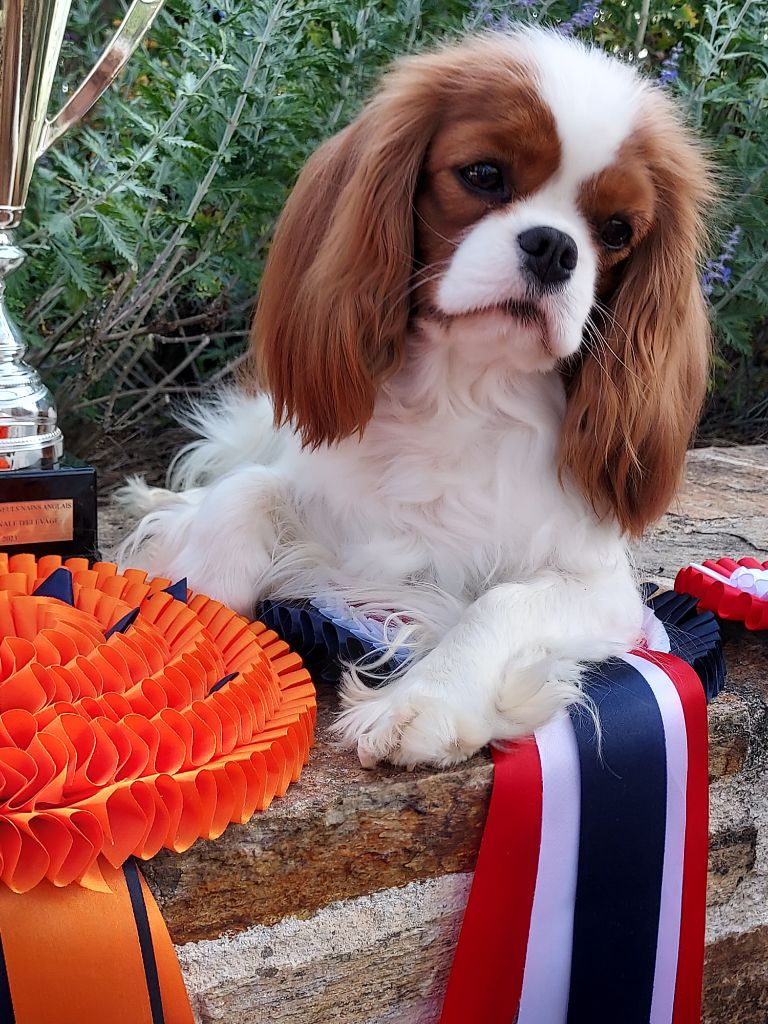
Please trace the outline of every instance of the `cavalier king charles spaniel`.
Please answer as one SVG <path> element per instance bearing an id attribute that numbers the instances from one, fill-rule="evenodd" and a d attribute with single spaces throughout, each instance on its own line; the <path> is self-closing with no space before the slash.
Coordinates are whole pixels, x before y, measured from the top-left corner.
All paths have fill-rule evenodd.
<path id="1" fill-rule="evenodd" d="M 643 607 L 626 542 L 668 509 L 705 393 L 710 331 L 697 273 L 712 174 L 668 96 L 625 63 L 556 33 L 539 30 L 491 34 L 399 61 L 355 121 L 319 148 L 304 167 L 278 224 L 264 275 L 252 334 L 261 392 L 229 392 L 193 414 L 200 439 L 188 446 L 171 470 L 170 491 L 130 482 L 126 496 L 144 517 L 123 548 L 122 560 L 177 578 L 249 615 L 259 600 L 340 595 L 351 605 L 395 624 L 412 657 L 383 686 L 369 687 L 359 666 L 345 667 L 338 733 L 368 767 L 381 759 L 403 765 L 452 765 L 489 743 L 528 734 L 579 696 L 582 666 L 627 650 L 641 640 Z"/>

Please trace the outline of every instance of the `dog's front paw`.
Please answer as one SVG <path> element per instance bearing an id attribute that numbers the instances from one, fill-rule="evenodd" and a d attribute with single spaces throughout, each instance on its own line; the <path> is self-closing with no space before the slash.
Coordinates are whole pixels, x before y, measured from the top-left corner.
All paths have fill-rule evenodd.
<path id="1" fill-rule="evenodd" d="M 356 748 L 362 767 L 372 767 L 380 760 L 410 768 L 420 765 L 448 767 L 462 762 L 493 741 L 502 742 L 528 735 L 572 702 L 580 700 L 579 679 L 581 669 L 578 662 L 546 657 L 510 658 L 503 666 L 476 665 L 463 671 L 456 665 L 452 670 L 434 652 L 402 675 L 378 689 L 367 688 L 351 670 L 341 683 L 344 708 L 334 727 L 346 747 Z"/>
<path id="2" fill-rule="evenodd" d="M 426 657 L 403 675 L 378 689 L 363 686 L 352 671 L 345 676 L 342 686 L 343 710 L 334 727 L 345 746 L 356 748 L 362 767 L 372 767 L 381 760 L 410 768 L 420 765 L 447 767 L 464 761 L 495 738 L 496 727 L 492 707 L 469 688 L 458 688 Z"/>

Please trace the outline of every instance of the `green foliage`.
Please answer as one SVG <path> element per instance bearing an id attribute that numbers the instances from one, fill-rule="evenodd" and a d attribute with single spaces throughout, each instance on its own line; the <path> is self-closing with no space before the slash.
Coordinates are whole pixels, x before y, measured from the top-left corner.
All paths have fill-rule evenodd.
<path id="1" fill-rule="evenodd" d="M 30 257 L 11 285 L 11 301 L 47 379 L 58 386 L 63 411 L 90 419 L 101 430 L 130 427 L 178 394 L 225 376 L 238 365 L 272 227 L 300 167 L 314 146 L 350 120 L 383 65 L 395 55 L 500 19 L 566 22 L 576 11 L 572 0 L 468 3 L 452 0 L 167 0 L 166 8 L 122 79 L 100 102 L 87 121 L 54 147 L 36 171 L 29 207 L 19 236 Z M 720 348 L 719 411 L 759 429 L 761 387 L 768 392 L 768 368 L 761 353 L 768 310 L 768 214 L 765 200 L 768 159 L 767 40 L 762 20 L 764 0 L 704 3 L 699 0 L 605 0 L 590 28 L 578 31 L 657 74 L 677 42 L 681 46 L 679 75 L 666 73 L 696 128 L 710 138 L 724 174 L 723 238 L 736 223 L 743 229 L 728 272 L 714 280 L 711 298 Z M 61 88 L 71 89 L 96 56 L 123 9 L 100 0 L 74 0 Z"/>
<path id="2" fill-rule="evenodd" d="M 765 349 L 768 342 L 768 124 L 768 42 L 765 4 L 755 0 L 740 7 L 719 0 L 703 10 L 701 32 L 693 40 L 690 77 L 680 87 L 681 95 L 690 112 L 692 123 L 713 140 L 715 154 L 721 167 L 725 221 L 742 229 L 731 263 L 732 273 L 711 295 L 713 318 L 719 344 L 716 374 L 718 393 L 714 406 L 719 426 L 733 424 L 743 432 L 765 438 L 768 434 L 768 360 Z"/>

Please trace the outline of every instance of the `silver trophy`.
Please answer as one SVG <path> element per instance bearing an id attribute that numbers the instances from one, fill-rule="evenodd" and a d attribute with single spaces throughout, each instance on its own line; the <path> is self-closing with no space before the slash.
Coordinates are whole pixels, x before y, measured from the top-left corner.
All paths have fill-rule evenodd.
<path id="1" fill-rule="evenodd" d="M 10 494 L 13 471 L 53 470 L 56 475 L 63 450 L 63 440 L 51 394 L 36 371 L 24 362 L 25 345 L 7 310 L 4 297 L 6 277 L 21 264 L 25 256 L 13 237 L 22 217 L 36 160 L 71 126 L 81 119 L 116 78 L 159 13 L 163 0 L 134 0 L 115 34 L 90 73 L 57 114 L 48 119 L 47 112 L 72 0 L 0 0 L 0 548 L 28 542 L 27 549 L 44 536 L 52 536 L 51 530 L 34 523 L 52 510 L 27 509 L 26 505 L 43 505 L 51 494 L 31 495 L 28 485 L 22 496 Z"/>
<path id="2" fill-rule="evenodd" d="M 25 346 L 4 302 L 5 279 L 23 262 L 24 252 L 15 244 L 14 231 L 19 226 L 25 207 L 32 173 L 37 160 L 71 126 L 81 119 L 111 84 L 127 62 L 159 12 L 164 0 L 134 0 L 117 32 L 90 73 L 57 115 L 47 119 L 49 102 L 72 0 L 0 0 L 0 469 L 17 469 L 55 466 L 64 448 L 51 395 L 35 370 L 23 362 Z"/>

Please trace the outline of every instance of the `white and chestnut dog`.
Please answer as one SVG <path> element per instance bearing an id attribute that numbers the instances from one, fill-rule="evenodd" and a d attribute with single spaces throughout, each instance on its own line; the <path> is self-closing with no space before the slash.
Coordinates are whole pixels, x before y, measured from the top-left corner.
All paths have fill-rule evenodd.
<path id="1" fill-rule="evenodd" d="M 145 514 L 122 554 L 125 560 L 189 583 L 247 614 L 259 598 L 340 594 L 353 605 L 404 621 L 414 658 L 386 687 L 366 688 L 353 667 L 345 674 L 339 732 L 367 766 L 382 758 L 403 765 L 457 763 L 488 742 L 528 733 L 577 696 L 582 664 L 626 650 L 640 638 L 642 607 L 625 542 L 665 511 L 672 497 L 705 391 L 709 339 L 697 268 L 711 175 L 665 94 L 616 59 L 550 32 L 491 34 L 399 62 L 355 121 L 309 159 L 277 224 L 252 336 L 265 394 L 230 393 L 194 415 L 202 439 L 187 448 L 171 473 L 172 492 L 130 483 L 127 495 Z"/>

